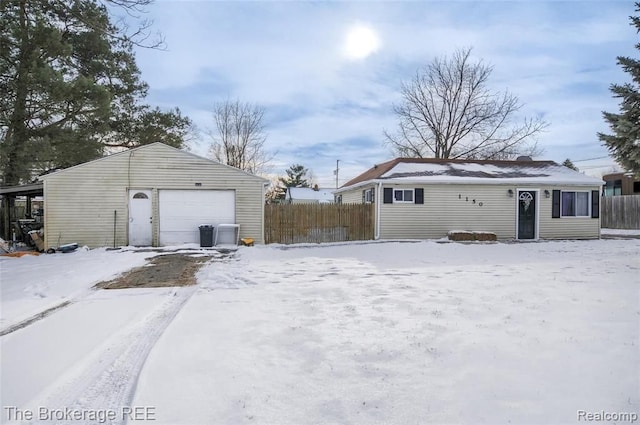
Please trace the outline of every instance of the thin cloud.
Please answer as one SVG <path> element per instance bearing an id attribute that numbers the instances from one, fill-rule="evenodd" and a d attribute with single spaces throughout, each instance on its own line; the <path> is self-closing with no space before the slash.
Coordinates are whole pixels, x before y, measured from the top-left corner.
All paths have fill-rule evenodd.
<path id="1" fill-rule="evenodd" d="M 496 90 L 510 89 L 526 105 L 521 115 L 543 115 L 552 125 L 539 139 L 547 158 L 560 161 L 567 157 L 599 157 L 607 153 L 595 133 L 608 130 L 600 115 L 602 110 L 617 111 L 617 104 L 608 91 L 609 84 L 628 80 L 615 62 L 616 55 L 635 55 L 636 32 L 628 23 L 634 5 L 618 2 L 413 2 L 334 3 L 281 2 L 158 2 L 152 6 L 151 15 L 168 42 L 168 51 L 139 50 L 136 54 L 145 79 L 150 85 L 150 101 L 164 107 L 178 106 L 202 128 L 212 127 L 211 108 L 215 101 L 233 97 L 265 106 L 269 149 L 277 153 L 274 172 L 282 174 L 290 163 L 300 163 L 311 168 L 321 184 L 332 184 L 336 158 L 346 165 L 341 175 L 351 171 L 355 174 L 392 156 L 383 143 L 382 130 L 395 127 L 392 105 L 399 100 L 398 86 L 436 56 L 452 53 L 457 48 L 473 46 L 473 56 L 495 66 L 491 81 Z M 362 61 L 352 61 L 343 54 L 345 32 L 354 22 L 366 22 L 379 38 L 380 47 Z M 193 150 L 205 155 L 208 141 L 204 135 Z"/>

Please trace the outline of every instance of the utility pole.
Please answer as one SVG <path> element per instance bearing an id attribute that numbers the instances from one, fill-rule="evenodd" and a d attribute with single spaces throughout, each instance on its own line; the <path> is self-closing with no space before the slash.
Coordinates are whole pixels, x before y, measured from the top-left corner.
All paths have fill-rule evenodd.
<path id="1" fill-rule="evenodd" d="M 338 189 L 339 185 L 339 161 L 341 160 L 337 160 L 336 163 L 336 169 L 334 172 L 334 173 L 336 177 L 336 189 Z"/>

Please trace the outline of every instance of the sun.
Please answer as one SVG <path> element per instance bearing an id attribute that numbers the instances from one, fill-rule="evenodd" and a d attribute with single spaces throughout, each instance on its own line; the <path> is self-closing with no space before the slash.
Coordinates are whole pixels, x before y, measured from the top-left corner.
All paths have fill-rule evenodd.
<path id="1" fill-rule="evenodd" d="M 364 59 L 377 51 L 380 47 L 380 41 L 378 36 L 372 28 L 363 24 L 354 24 L 347 32 L 344 47 L 344 52 L 349 59 L 356 60 Z"/>

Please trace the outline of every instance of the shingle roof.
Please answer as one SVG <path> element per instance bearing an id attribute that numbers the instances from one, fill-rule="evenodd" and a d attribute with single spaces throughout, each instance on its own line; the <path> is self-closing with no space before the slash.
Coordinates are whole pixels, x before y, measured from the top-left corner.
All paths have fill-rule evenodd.
<path id="1" fill-rule="evenodd" d="M 385 173 L 392 168 L 399 162 L 403 160 L 402 158 L 398 158 L 379 164 L 374 165 L 373 167 L 356 177 L 346 183 L 340 187 L 345 187 L 353 185 L 362 182 L 370 180 L 378 179 L 381 175 Z M 417 160 L 417 158 L 403 158 L 408 161 Z"/>
<path id="2" fill-rule="evenodd" d="M 343 185 L 341 189 L 371 181 L 392 181 L 400 183 L 480 183 L 487 184 L 522 183 L 596 185 L 602 184 L 602 180 L 588 176 L 557 164 L 552 161 L 506 161 L 484 160 L 465 160 L 410 158 L 398 158 L 376 165 Z"/>

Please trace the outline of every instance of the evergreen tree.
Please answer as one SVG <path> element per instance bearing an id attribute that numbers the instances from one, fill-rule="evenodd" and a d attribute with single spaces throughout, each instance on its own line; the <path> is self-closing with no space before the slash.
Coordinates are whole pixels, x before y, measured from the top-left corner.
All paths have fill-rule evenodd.
<path id="1" fill-rule="evenodd" d="M 562 164 L 564 166 L 573 170 L 578 171 L 579 171 L 578 169 L 572 162 L 568 157 Z"/>
<path id="2" fill-rule="evenodd" d="M 299 164 L 293 164 L 285 171 L 288 176 L 278 178 L 278 184 L 275 190 L 276 192 L 275 199 L 284 199 L 287 188 L 292 187 L 303 187 L 307 188 L 311 186 L 307 178 L 309 171 L 307 168 Z"/>
<path id="3" fill-rule="evenodd" d="M 178 111 L 163 113 L 141 104 L 147 92 L 147 85 L 142 81 L 133 53 L 135 42 L 110 21 L 106 6 L 96 0 L 5 0 L 0 2 L 0 94 L 0 159 L 1 185 L 14 185 L 31 179 L 32 175 L 53 168 L 66 167 L 103 156 L 106 146 L 132 147 L 149 141 L 163 140 L 168 132 L 178 129 L 178 136 L 188 119 L 181 116 Z M 124 8 L 147 4 L 148 0 L 118 0 Z M 161 136 L 154 133 L 157 129 L 165 130 Z M 171 145 L 180 145 L 173 136 Z"/>
<path id="4" fill-rule="evenodd" d="M 192 121 L 187 117 L 183 116 L 178 108 L 165 112 L 156 107 L 152 109 L 147 105 L 138 105 L 128 114 L 122 114 L 111 119 L 111 131 L 100 139 L 105 146 L 113 148 L 131 148 L 142 145 L 159 142 L 181 149 L 195 130 Z"/>
<path id="5" fill-rule="evenodd" d="M 618 56 L 617 62 L 625 72 L 629 73 L 632 81 L 624 84 L 611 84 L 610 90 L 615 98 L 620 98 L 620 113 L 602 112 L 613 133 L 611 135 L 599 133 L 598 136 L 605 144 L 618 163 L 629 171 L 640 176 L 640 61 L 628 57 Z M 631 16 L 631 23 L 640 33 L 640 17 Z M 640 12 L 640 3 L 636 3 L 636 12 Z M 634 46 L 640 50 L 640 42 Z"/>
<path id="6" fill-rule="evenodd" d="M 281 177 L 279 180 L 286 188 L 291 187 L 311 187 L 306 177 L 309 170 L 303 166 L 299 164 L 292 164 L 286 171 L 287 177 Z"/>

